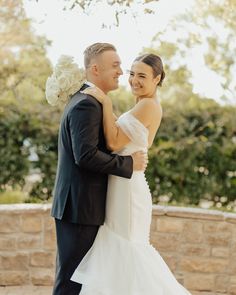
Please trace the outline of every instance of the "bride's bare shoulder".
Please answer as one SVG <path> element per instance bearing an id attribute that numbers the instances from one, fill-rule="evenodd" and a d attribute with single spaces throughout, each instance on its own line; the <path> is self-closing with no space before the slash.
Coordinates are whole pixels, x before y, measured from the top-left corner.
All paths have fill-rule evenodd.
<path id="1" fill-rule="evenodd" d="M 155 122 L 155 126 L 159 121 L 160 123 L 162 116 L 162 111 L 160 103 L 156 101 L 153 99 L 144 98 L 137 103 L 131 111 L 132 114 L 138 119 L 142 122 L 145 127 L 148 127 L 154 124 Z"/>
<path id="2" fill-rule="evenodd" d="M 144 112 L 148 114 L 157 114 L 162 115 L 162 108 L 160 103 L 157 99 L 143 98 L 135 105 L 133 109 L 134 113 L 137 112 Z"/>

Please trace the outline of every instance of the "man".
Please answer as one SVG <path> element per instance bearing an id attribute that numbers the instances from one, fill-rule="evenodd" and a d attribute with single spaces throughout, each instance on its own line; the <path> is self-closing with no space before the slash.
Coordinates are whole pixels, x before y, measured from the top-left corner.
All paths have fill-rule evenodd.
<path id="1" fill-rule="evenodd" d="M 95 85 L 106 93 L 118 87 L 118 78 L 122 74 L 120 59 L 113 45 L 105 43 L 97 43 L 88 47 L 84 53 L 84 60 L 87 78 L 88 82 L 73 96 L 64 111 L 61 121 L 58 143 L 59 157 L 52 209 L 52 215 L 55 219 L 57 239 L 57 255 L 56 274 L 53 295 L 78 295 L 82 286 L 69 280 L 75 269 L 92 245 L 95 239 L 99 226 L 103 224 L 105 217 L 105 209 L 107 185 L 107 175 L 112 174 L 127 178 L 131 178 L 133 170 L 145 170 L 147 163 L 146 155 L 141 151 L 130 156 L 120 156 L 110 153 L 107 149 L 103 131 L 102 112 L 102 105 L 93 97 L 80 92 L 90 85 Z"/>

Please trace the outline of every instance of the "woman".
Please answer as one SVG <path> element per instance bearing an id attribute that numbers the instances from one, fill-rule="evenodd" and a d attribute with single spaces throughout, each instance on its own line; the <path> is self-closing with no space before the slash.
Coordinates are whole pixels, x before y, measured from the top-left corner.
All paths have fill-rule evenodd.
<path id="1" fill-rule="evenodd" d="M 73 274 L 71 280 L 83 284 L 80 295 L 180 295 L 191 294 L 179 284 L 157 251 L 150 245 L 149 238 L 152 213 L 152 198 L 143 172 L 134 172 L 131 179 L 125 179 L 117 176 L 109 175 L 105 223 L 99 230 L 93 245 Z M 128 155 L 140 149 L 147 150 L 152 144 L 162 118 L 162 109 L 156 94 L 157 86 L 161 86 L 163 80 L 165 76 L 161 59 L 155 54 L 146 54 L 136 58 L 131 68 L 129 80 L 132 91 L 136 98 L 136 105 L 130 110 L 115 120 L 113 113 L 111 100 L 100 90 L 94 87 L 85 89 L 84 93 L 94 96 L 103 105 L 103 124 L 107 145 L 112 151 L 121 155 Z"/>

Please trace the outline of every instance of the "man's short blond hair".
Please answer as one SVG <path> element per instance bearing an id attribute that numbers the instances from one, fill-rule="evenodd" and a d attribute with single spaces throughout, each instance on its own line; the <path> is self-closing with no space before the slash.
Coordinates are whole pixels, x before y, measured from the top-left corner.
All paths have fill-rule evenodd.
<path id="1" fill-rule="evenodd" d="M 95 58 L 101 54 L 102 53 L 106 51 L 111 51 L 109 50 L 115 51 L 117 51 L 116 50 L 115 46 L 109 43 L 94 43 L 85 49 L 84 54 L 84 65 L 86 70 L 90 65 L 91 61 L 91 60 Z"/>

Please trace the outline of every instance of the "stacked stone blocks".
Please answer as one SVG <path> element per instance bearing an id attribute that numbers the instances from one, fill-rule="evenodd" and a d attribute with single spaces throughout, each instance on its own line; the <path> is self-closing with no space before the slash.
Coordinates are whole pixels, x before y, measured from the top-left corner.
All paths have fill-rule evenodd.
<path id="1" fill-rule="evenodd" d="M 158 250 L 177 278 L 192 294 L 201 295 L 236 295 L 236 214 L 199 209 L 163 206 L 153 206 L 153 214 L 150 239 L 153 246 Z M 50 215 L 51 204 L 22 204 L 18 205 L 0 205 L 0 286 L 28 285 L 41 286 L 49 286 L 53 284 L 55 264 L 55 251 L 56 247 L 54 222 Z"/>

